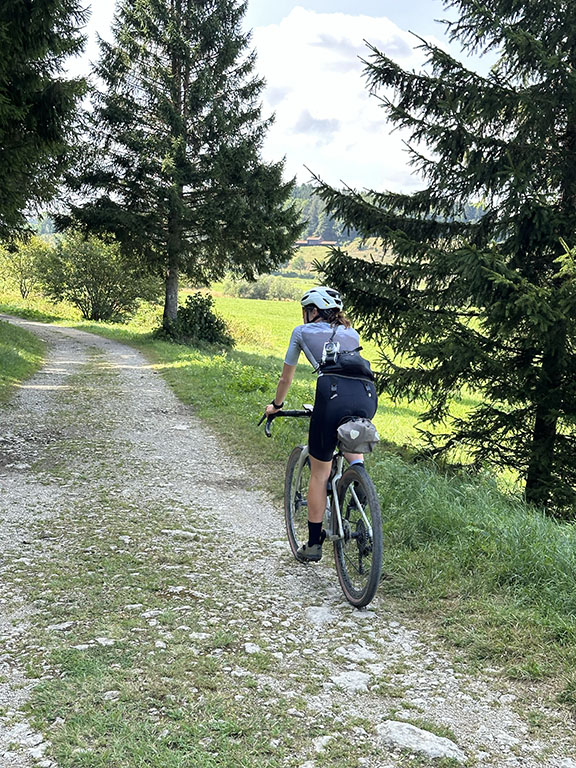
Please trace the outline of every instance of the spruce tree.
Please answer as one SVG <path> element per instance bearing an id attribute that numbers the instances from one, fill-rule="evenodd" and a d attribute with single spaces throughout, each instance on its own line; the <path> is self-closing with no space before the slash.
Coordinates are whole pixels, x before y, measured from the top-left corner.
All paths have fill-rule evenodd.
<path id="1" fill-rule="evenodd" d="M 0 238 L 9 238 L 25 227 L 25 210 L 50 200 L 68 160 L 71 128 L 78 99 L 86 89 L 82 79 L 68 79 L 63 75 L 66 58 L 80 53 L 85 40 L 79 32 L 87 17 L 78 0 L 36 0 L 30 3 L 19 0 L 4 0 L 0 6 Z"/>
<path id="2" fill-rule="evenodd" d="M 332 213 L 367 237 L 378 237 L 387 249 L 387 259 L 358 261 L 336 250 L 325 267 L 325 280 L 344 290 L 366 334 L 393 348 L 383 356 L 380 384 L 395 396 L 422 397 L 430 403 L 423 422 L 449 424 L 447 433 L 429 437 L 433 450 L 439 452 L 463 445 L 478 467 L 490 462 L 518 471 L 524 479 L 527 500 L 553 511 L 574 509 L 576 385 L 576 307 L 574 246 L 576 242 L 576 5 L 570 0 L 452 0 L 443 4 L 458 11 L 458 19 L 447 25 L 450 37 L 469 52 L 497 52 L 497 62 L 484 77 L 434 45 L 420 41 L 428 62 L 421 71 L 406 71 L 373 46 L 365 67 L 371 90 L 378 95 L 392 124 L 409 130 L 411 161 L 426 185 L 416 193 L 373 192 L 367 198 L 352 190 L 342 193 L 321 184 L 318 191 Z M 449 419 L 451 399 L 471 393 L 482 400 L 465 418 Z M 477 216 L 471 216 L 469 204 L 480 202 Z"/>
<path id="3" fill-rule="evenodd" d="M 87 199 L 73 210 L 73 216 L 94 231 L 112 231 L 124 245 L 163 272 L 166 287 L 164 325 L 168 327 L 176 319 L 179 277 L 182 272 L 197 285 L 222 276 L 228 268 L 250 279 L 286 259 L 300 230 L 297 212 L 286 203 L 293 185 L 282 181 L 283 163 L 263 163 L 259 153 L 269 122 L 261 117 L 260 97 L 264 82 L 254 75 L 254 54 L 248 50 L 249 36 L 240 30 L 247 3 L 226 0 L 122 0 L 117 7 L 111 44 L 101 41 L 102 53 L 96 72 L 102 84 L 91 120 L 90 142 L 93 149 L 76 184 Z"/>

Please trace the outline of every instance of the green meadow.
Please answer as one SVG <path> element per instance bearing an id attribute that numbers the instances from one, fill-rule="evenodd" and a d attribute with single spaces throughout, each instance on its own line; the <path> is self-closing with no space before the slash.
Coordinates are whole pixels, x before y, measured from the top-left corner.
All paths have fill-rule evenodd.
<path id="1" fill-rule="evenodd" d="M 215 295 L 215 308 L 228 322 L 238 343 L 237 350 L 251 354 L 266 355 L 271 361 L 275 360 L 278 372 L 280 372 L 292 329 L 302 321 L 300 305 L 296 302 L 284 302 L 250 299 L 242 299 Z M 426 410 L 426 403 L 417 401 L 413 403 L 405 401 L 394 403 L 385 393 L 380 396 L 378 412 L 374 420 L 382 439 L 401 448 L 413 448 L 418 441 L 418 433 L 415 428 L 419 414 Z M 377 369 L 380 352 L 375 344 L 362 340 L 362 353 Z M 297 373 L 298 379 L 313 384 L 316 377 L 302 354 Z M 453 403 L 454 416 L 460 416 L 476 402 L 470 398 Z M 296 390 L 288 394 L 291 407 L 299 407 Z M 307 402 L 314 396 L 312 387 Z M 270 399 L 275 393 L 271 390 Z"/>
<path id="2" fill-rule="evenodd" d="M 547 679 L 559 701 L 576 708 L 576 529 L 529 509 L 494 476 L 470 477 L 409 460 L 418 435 L 415 424 L 422 404 L 393 403 L 384 394 L 375 421 L 384 441 L 367 463 L 376 482 L 383 509 L 385 556 L 380 594 L 399 613 L 425 623 L 454 649 L 460 664 L 496 667 L 509 677 L 522 680 Z M 24 302 L 11 295 L 0 295 L 0 309 L 89 330 L 137 347 L 170 384 L 177 396 L 218 433 L 230 453 L 254 471 L 255 484 L 271 492 L 281 509 L 283 467 L 291 446 L 306 439 L 305 425 L 296 419 L 276 422 L 272 440 L 256 425 L 265 405 L 272 399 L 291 330 L 301 319 L 298 303 L 236 299 L 217 295 L 216 308 L 229 323 L 237 340 L 236 349 L 193 348 L 151 338 L 151 331 L 159 319 L 160 307 L 145 305 L 128 324 L 82 323 L 66 306 L 49 307 L 36 301 Z M 295 407 L 314 398 L 314 374 L 304 361 L 300 366 L 288 402 Z M 365 344 L 366 356 L 377 362 L 378 350 Z M 458 404 L 459 408 L 469 407 L 473 400 Z M 0 324 L 0 337 L 8 331 Z"/>

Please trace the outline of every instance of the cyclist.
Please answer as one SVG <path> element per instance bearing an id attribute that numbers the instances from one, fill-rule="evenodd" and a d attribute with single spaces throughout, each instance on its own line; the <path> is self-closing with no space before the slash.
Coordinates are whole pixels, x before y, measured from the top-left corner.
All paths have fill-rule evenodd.
<path id="1" fill-rule="evenodd" d="M 297 557 L 303 562 L 320 560 L 322 556 L 322 545 L 326 534 L 322 529 L 322 522 L 327 500 L 327 485 L 332 465 L 332 457 L 337 441 L 337 428 L 347 417 L 358 416 L 371 419 L 375 414 L 377 406 L 377 396 L 374 384 L 366 379 L 324 373 L 319 369 L 325 355 L 330 353 L 330 345 L 337 344 L 341 352 L 356 350 L 359 346 L 359 336 L 343 312 L 343 303 L 339 292 L 323 285 L 307 291 L 301 300 L 303 323 L 293 330 L 274 400 L 266 408 L 266 415 L 271 415 L 282 408 L 294 376 L 301 351 L 318 373 L 314 408 L 310 423 L 308 441 L 310 455 L 311 475 L 308 496 L 308 541 L 299 548 Z M 345 454 L 349 464 L 363 463 L 363 454 Z"/>

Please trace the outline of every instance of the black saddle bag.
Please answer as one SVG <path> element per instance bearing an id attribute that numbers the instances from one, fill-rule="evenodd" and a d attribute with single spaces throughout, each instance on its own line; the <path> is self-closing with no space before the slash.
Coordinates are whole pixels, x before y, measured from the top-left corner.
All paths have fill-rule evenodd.
<path id="1" fill-rule="evenodd" d="M 320 364 L 319 369 L 323 374 L 332 374 L 356 378 L 367 379 L 374 382 L 374 375 L 369 362 L 359 354 L 361 346 L 354 350 L 338 352 L 334 360 L 329 360 Z"/>

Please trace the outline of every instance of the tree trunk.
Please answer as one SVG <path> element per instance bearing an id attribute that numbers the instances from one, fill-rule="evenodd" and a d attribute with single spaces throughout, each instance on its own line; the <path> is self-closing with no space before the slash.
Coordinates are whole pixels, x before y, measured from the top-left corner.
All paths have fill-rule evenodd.
<path id="1" fill-rule="evenodd" d="M 179 271 L 178 258 L 169 258 L 165 281 L 165 299 L 163 315 L 163 327 L 167 328 L 176 320 L 178 304 Z"/>
<path id="2" fill-rule="evenodd" d="M 545 509 L 548 504 L 553 482 L 553 471 L 559 412 L 562 395 L 561 391 L 563 360 L 566 350 L 566 327 L 562 324 L 550 333 L 550 347 L 543 356 L 540 381 L 541 396 L 536 408 L 536 416 L 530 449 L 530 453 L 525 490 L 526 500 Z"/>
<path id="3" fill-rule="evenodd" d="M 167 246 L 167 267 L 165 289 L 165 301 L 163 317 L 163 327 L 167 329 L 175 322 L 177 316 L 178 302 L 179 273 L 180 269 L 183 233 L 181 214 L 183 193 L 183 187 L 176 176 L 170 191 L 168 221 Z M 182 98 L 181 87 L 182 75 L 180 58 L 177 51 L 172 51 L 171 60 L 172 77 L 171 96 L 176 115 L 181 116 L 182 110 Z M 182 5 L 181 0 L 172 0 L 171 5 L 172 10 L 179 22 L 182 22 Z M 178 126 L 173 125 L 171 133 L 176 142 L 182 137 Z"/>
<path id="4" fill-rule="evenodd" d="M 178 310 L 178 286 L 180 274 L 180 263 L 182 252 L 182 220 L 180 216 L 180 202 L 177 195 L 183 192 L 172 189 L 171 211 L 168 215 L 168 236 L 167 240 L 168 254 L 166 274 L 166 292 L 164 302 L 164 314 L 162 318 L 162 325 L 168 329 L 176 319 L 176 314 Z"/>
<path id="5" fill-rule="evenodd" d="M 549 499 L 552 482 L 552 474 L 558 419 L 550 414 L 549 409 L 538 405 L 530 450 L 530 460 L 528 469 L 525 489 L 526 501 L 546 509 Z"/>
<path id="6" fill-rule="evenodd" d="M 182 225 L 177 197 L 173 190 L 172 204 L 168 222 L 167 252 L 167 269 L 165 283 L 165 300 L 163 316 L 163 327 L 168 328 L 177 318 L 179 278 L 182 242 Z"/>

